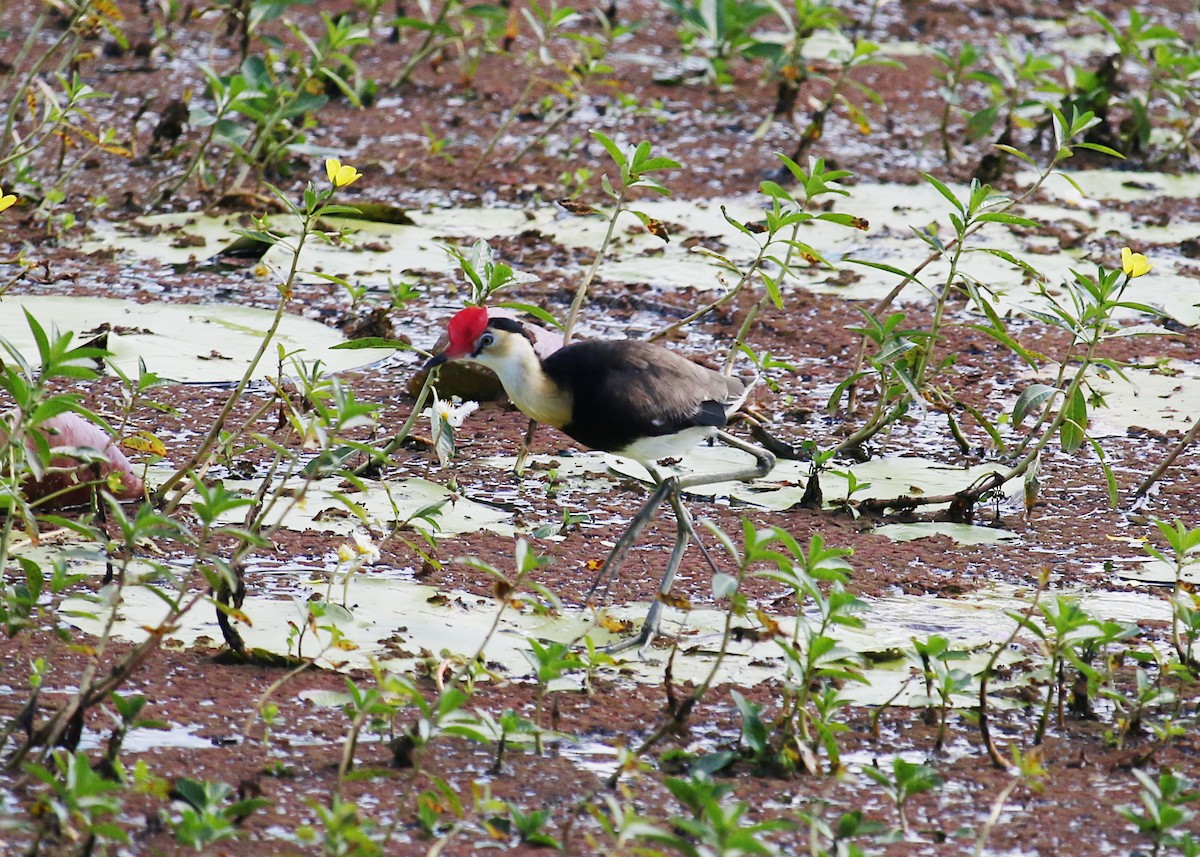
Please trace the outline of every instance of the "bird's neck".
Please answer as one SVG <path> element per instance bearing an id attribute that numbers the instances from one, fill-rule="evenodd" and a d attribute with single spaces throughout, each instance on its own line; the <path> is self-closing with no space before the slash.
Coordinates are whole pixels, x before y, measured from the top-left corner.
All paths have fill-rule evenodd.
<path id="1" fill-rule="evenodd" d="M 532 346 L 513 349 L 501 359 L 483 362 L 496 373 L 510 399 L 524 414 L 541 423 L 561 428 L 571 422 L 572 404 L 572 395 L 551 379 L 544 369 Z"/>

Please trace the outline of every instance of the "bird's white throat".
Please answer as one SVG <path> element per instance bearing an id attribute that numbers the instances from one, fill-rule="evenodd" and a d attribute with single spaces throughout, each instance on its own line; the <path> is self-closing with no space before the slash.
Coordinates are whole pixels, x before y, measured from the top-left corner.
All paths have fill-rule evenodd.
<path id="1" fill-rule="evenodd" d="M 484 353 L 471 359 L 489 368 L 496 373 L 510 399 L 520 411 L 538 422 L 560 429 L 570 421 L 572 408 L 571 396 L 548 377 L 531 345 L 526 342 L 514 342 L 501 353 Z"/>

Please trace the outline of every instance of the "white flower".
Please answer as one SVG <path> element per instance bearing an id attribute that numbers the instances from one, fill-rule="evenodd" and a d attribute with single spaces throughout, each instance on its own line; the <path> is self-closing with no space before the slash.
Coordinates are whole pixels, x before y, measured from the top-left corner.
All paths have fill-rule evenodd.
<path id="1" fill-rule="evenodd" d="M 439 400 L 436 389 L 432 391 L 433 399 L 432 407 L 425 410 L 422 416 L 428 416 L 431 421 L 431 433 L 435 452 L 442 466 L 446 466 L 454 455 L 454 429 L 460 427 L 467 416 L 478 408 L 478 403 L 473 401 L 462 402 L 456 396 L 449 402 Z M 459 400 L 457 405 L 452 403 Z"/>
<path id="2" fill-rule="evenodd" d="M 355 553 L 363 558 L 363 563 L 369 565 L 379 561 L 381 557 L 379 549 L 373 542 L 370 537 L 359 532 L 354 532 L 353 537 L 355 542 L 354 549 Z"/>
<path id="3" fill-rule="evenodd" d="M 340 563 L 348 565 L 358 559 L 356 567 L 373 564 L 382 558 L 379 549 L 373 542 L 369 535 L 354 531 L 353 536 L 354 544 L 343 543 L 337 547 L 337 556 Z"/>
<path id="4" fill-rule="evenodd" d="M 457 428 L 461 427 L 466 417 L 478 409 L 479 405 L 474 401 L 463 402 L 458 396 L 454 396 L 449 402 L 439 399 L 435 390 L 433 407 L 427 409 L 423 412 L 423 416 L 428 416 L 432 421 L 435 414 L 452 428 Z"/>

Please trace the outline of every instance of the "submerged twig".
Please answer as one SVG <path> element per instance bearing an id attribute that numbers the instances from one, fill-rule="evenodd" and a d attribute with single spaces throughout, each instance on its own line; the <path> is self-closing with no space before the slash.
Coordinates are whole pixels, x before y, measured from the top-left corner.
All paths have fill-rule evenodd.
<path id="1" fill-rule="evenodd" d="M 1198 418 L 1177 445 L 1155 469 L 1137 488 L 1133 495 L 1135 499 L 1144 496 L 1149 490 L 1164 474 L 1174 463 L 1177 458 L 1190 446 L 1194 443 L 1200 431 L 1200 418 Z"/>
<path id="2" fill-rule="evenodd" d="M 1001 769 L 1008 769 L 1013 766 L 996 748 L 991 735 L 988 702 L 988 683 L 999 657 L 1013 642 L 1022 629 L 1032 616 L 1048 583 L 1049 577 L 1049 566 L 1041 568 L 1033 599 L 1024 612 L 1022 620 L 1017 623 L 1006 639 L 996 647 L 980 675 L 980 701 L 978 709 L 978 720 L 981 739 L 993 765 Z"/>

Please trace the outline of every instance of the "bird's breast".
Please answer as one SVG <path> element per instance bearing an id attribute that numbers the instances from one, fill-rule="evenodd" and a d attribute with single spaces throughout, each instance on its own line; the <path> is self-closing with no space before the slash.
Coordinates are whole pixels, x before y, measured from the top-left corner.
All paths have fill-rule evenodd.
<path id="1" fill-rule="evenodd" d="M 571 421 L 573 403 L 571 394 L 544 378 L 536 376 L 518 376 L 513 379 L 503 379 L 506 391 L 514 405 L 525 414 L 538 422 L 561 429 Z"/>

